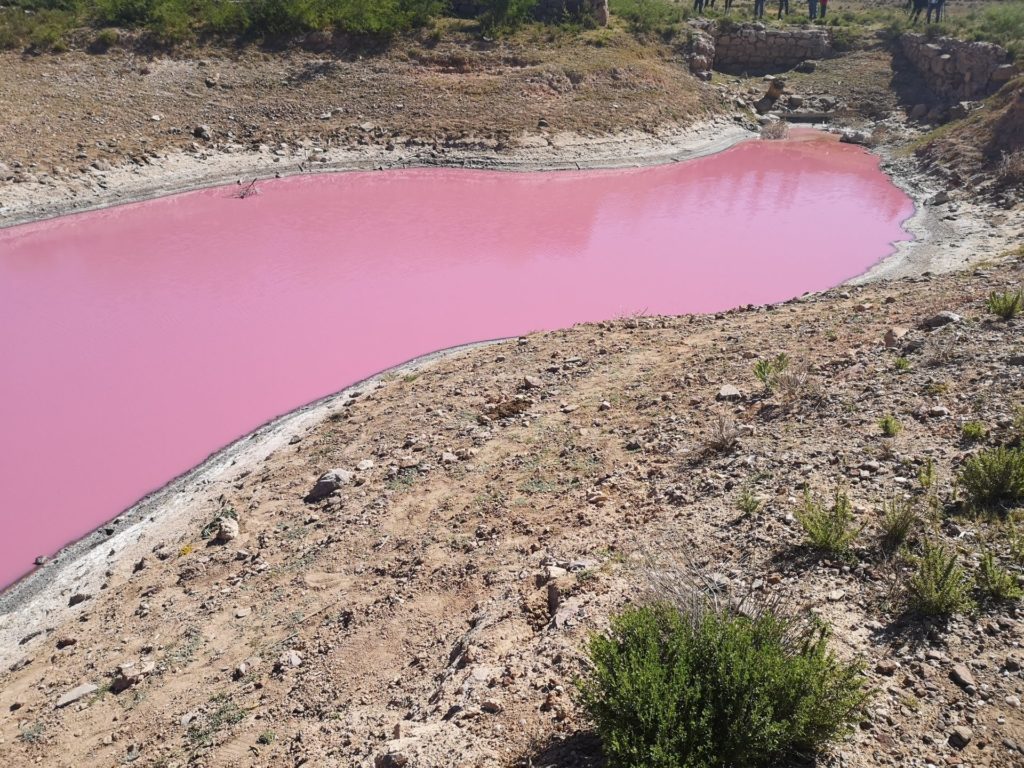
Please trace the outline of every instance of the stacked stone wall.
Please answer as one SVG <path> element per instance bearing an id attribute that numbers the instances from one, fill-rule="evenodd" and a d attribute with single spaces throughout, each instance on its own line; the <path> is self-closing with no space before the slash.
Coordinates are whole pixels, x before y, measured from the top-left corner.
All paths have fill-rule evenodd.
<path id="1" fill-rule="evenodd" d="M 758 22 L 738 26 L 718 27 L 714 32 L 714 42 L 713 65 L 716 70 L 729 73 L 783 71 L 791 68 L 805 60 L 826 58 L 833 53 L 830 35 L 827 29 L 818 27 L 785 29 L 768 28 Z"/>
<path id="2" fill-rule="evenodd" d="M 933 93 L 948 101 L 973 100 L 983 98 L 996 90 L 1004 83 L 1014 77 L 1018 70 L 1010 61 L 1010 54 L 1000 46 L 983 42 L 968 42 L 950 38 L 929 39 L 924 34 L 906 33 L 899 38 L 902 52 L 911 65 L 917 70 Z"/>

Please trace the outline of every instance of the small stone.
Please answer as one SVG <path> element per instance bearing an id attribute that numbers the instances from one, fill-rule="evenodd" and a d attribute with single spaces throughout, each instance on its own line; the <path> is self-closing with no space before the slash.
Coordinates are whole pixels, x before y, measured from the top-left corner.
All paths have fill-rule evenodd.
<path id="1" fill-rule="evenodd" d="M 538 389 L 544 387 L 544 382 L 540 378 L 533 376 L 525 376 L 522 385 L 524 389 Z"/>
<path id="2" fill-rule="evenodd" d="M 219 520 L 215 541 L 218 543 L 227 543 L 233 541 L 239 537 L 240 533 L 239 523 L 236 519 L 229 517 L 225 517 Z"/>
<path id="3" fill-rule="evenodd" d="M 828 600 L 831 602 L 837 602 L 843 599 L 846 595 L 845 591 L 841 589 L 831 591 L 828 595 Z"/>
<path id="4" fill-rule="evenodd" d="M 454 453 L 448 452 L 443 452 L 441 458 L 441 462 L 444 464 L 450 464 L 458 462 L 458 457 Z"/>
<path id="5" fill-rule="evenodd" d="M 356 469 L 361 472 L 365 472 L 374 468 L 374 463 L 372 460 L 364 459 L 359 462 L 356 466 Z"/>
<path id="6" fill-rule="evenodd" d="M 879 674 L 890 677 L 894 675 L 898 669 L 898 665 L 896 661 L 892 660 L 881 660 L 876 665 L 875 669 Z"/>
<path id="7" fill-rule="evenodd" d="M 892 327 L 886 331 L 884 338 L 884 343 L 886 348 L 893 348 L 897 347 L 899 342 L 909 333 L 909 329 L 902 327 Z"/>
<path id="8" fill-rule="evenodd" d="M 206 141 L 210 141 L 212 138 L 212 131 L 208 125 L 198 125 L 193 130 L 193 136 Z"/>
<path id="9" fill-rule="evenodd" d="M 72 595 L 69 599 L 68 604 L 69 607 L 73 607 L 86 601 L 90 599 L 91 595 L 83 593 L 77 593 Z"/>
<path id="10" fill-rule="evenodd" d="M 943 311 L 927 319 L 923 323 L 924 326 L 931 329 L 942 327 L 949 324 L 956 324 L 962 322 L 962 318 L 957 314 L 950 311 Z"/>
<path id="11" fill-rule="evenodd" d="M 251 614 L 251 607 L 241 607 L 236 610 L 234 614 L 237 619 L 245 618 Z"/>
<path id="12" fill-rule="evenodd" d="M 320 476 L 313 487 L 304 499 L 308 502 L 315 502 L 324 499 L 351 481 L 352 477 L 352 472 L 342 469 L 332 469 Z"/>
<path id="13" fill-rule="evenodd" d="M 55 705 L 56 708 L 61 708 L 78 701 L 85 697 L 90 695 L 98 690 L 98 686 L 94 684 L 88 683 L 76 687 L 65 693 L 58 699 Z"/>
<path id="14" fill-rule="evenodd" d="M 741 399 L 742 395 L 739 389 L 733 385 L 729 384 L 725 384 L 720 389 L 716 396 L 716 400 L 723 401 L 737 401 Z"/>
<path id="15" fill-rule="evenodd" d="M 302 657 L 296 650 L 288 650 L 279 657 L 276 667 L 279 671 L 289 668 L 296 668 L 302 665 Z"/>
<path id="16" fill-rule="evenodd" d="M 941 205 L 950 201 L 949 193 L 943 190 L 934 195 L 926 201 L 926 204 L 933 206 Z"/>
<path id="17" fill-rule="evenodd" d="M 952 681 L 963 688 L 972 687 L 976 687 L 976 682 L 970 669 L 964 664 L 960 663 L 955 665 L 950 672 L 950 677 Z"/>
<path id="18" fill-rule="evenodd" d="M 971 729 L 965 726 L 956 726 L 950 732 L 948 738 L 949 744 L 955 748 L 962 749 L 966 747 L 971 741 L 973 737 L 973 733 Z"/>

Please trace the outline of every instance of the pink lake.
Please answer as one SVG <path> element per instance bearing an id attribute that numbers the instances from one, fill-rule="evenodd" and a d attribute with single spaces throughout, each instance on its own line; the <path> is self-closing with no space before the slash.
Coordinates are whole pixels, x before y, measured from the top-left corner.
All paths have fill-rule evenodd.
<path id="1" fill-rule="evenodd" d="M 839 284 L 890 254 L 913 207 L 864 150 L 820 137 L 786 142 L 747 142 L 717 155 L 673 165 L 635 170 L 519 174 L 435 169 L 303 176 L 262 183 L 257 196 L 237 200 L 237 187 L 212 189 L 0 230 L 0 422 L 5 429 L 0 458 L 0 587 L 27 573 L 36 555 L 50 554 L 108 520 L 221 447 L 275 417 L 383 369 L 438 348 L 636 313 L 675 314 L 716 311 L 744 304 L 774 302 Z"/>

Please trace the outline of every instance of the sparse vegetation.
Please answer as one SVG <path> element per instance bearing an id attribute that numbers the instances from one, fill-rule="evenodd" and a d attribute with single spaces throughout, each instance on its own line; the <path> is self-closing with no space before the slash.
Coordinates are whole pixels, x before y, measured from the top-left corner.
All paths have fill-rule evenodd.
<path id="1" fill-rule="evenodd" d="M 902 546 L 908 539 L 920 522 L 920 518 L 917 513 L 912 500 L 905 497 L 895 497 L 883 504 L 883 517 L 881 525 L 883 535 L 882 540 L 883 546 L 889 550 L 895 550 Z"/>
<path id="2" fill-rule="evenodd" d="M 983 451 L 965 461 L 959 476 L 959 483 L 966 495 L 968 503 L 974 510 L 1004 514 L 1010 509 L 1024 502 L 1024 449 L 1001 446 Z"/>
<path id="3" fill-rule="evenodd" d="M 908 587 L 910 606 L 915 612 L 927 616 L 949 616 L 968 607 L 971 603 L 969 596 L 971 580 L 959 563 L 956 552 L 947 550 L 944 546 L 926 540 L 923 554 L 915 559 L 916 571 L 911 578 Z"/>
<path id="4" fill-rule="evenodd" d="M 796 754 L 810 755 L 849 730 L 866 696 L 859 665 L 840 662 L 828 649 L 826 633 L 820 625 L 802 625 L 766 610 L 753 618 L 715 610 L 685 614 L 670 604 L 627 609 L 613 619 L 609 633 L 593 637 L 590 644 L 591 670 L 581 685 L 584 707 L 596 723 L 610 768 L 750 768 L 773 765 Z"/>
<path id="5" fill-rule="evenodd" d="M 755 364 L 753 370 L 755 376 L 762 384 L 767 392 L 773 392 L 778 382 L 779 376 L 788 369 L 790 362 L 788 356 L 784 353 L 780 353 L 773 358 L 758 360 Z"/>
<path id="6" fill-rule="evenodd" d="M 766 140 L 785 140 L 789 135 L 789 125 L 787 121 L 783 120 L 777 120 L 767 123 L 762 126 L 759 134 L 761 139 Z"/>
<path id="7" fill-rule="evenodd" d="M 609 0 L 609 8 L 612 13 L 627 21 L 635 33 L 658 33 L 669 37 L 688 16 L 687 8 L 683 4 L 666 0 Z"/>
<path id="8" fill-rule="evenodd" d="M 744 515 L 749 516 L 756 514 L 760 509 L 761 505 L 761 501 L 749 486 L 745 485 L 741 490 L 737 501 L 737 505 L 739 509 Z"/>
<path id="9" fill-rule="evenodd" d="M 911 368 L 911 364 L 909 360 L 905 357 L 901 357 L 896 358 L 894 362 L 894 368 L 899 372 L 905 372 Z"/>
<path id="10" fill-rule="evenodd" d="M 986 305 L 990 312 L 1007 321 L 1012 319 L 1018 315 L 1024 305 L 1024 290 L 1018 290 L 1015 292 L 992 292 L 986 301 Z"/>
<path id="11" fill-rule="evenodd" d="M 809 543 L 814 549 L 838 556 L 846 556 L 852 543 L 860 533 L 863 527 L 856 527 L 850 501 L 846 492 L 840 489 L 835 492 L 831 507 L 815 499 L 809 490 L 805 492 L 803 504 L 795 516 L 805 531 Z"/>
<path id="12" fill-rule="evenodd" d="M 898 419 L 892 414 L 886 414 L 879 422 L 879 426 L 881 429 L 884 436 L 889 437 L 896 437 L 902 430 L 902 425 Z"/>
<path id="13" fill-rule="evenodd" d="M 964 423 L 961 429 L 961 433 L 964 440 L 971 442 L 979 442 L 984 440 L 987 436 L 987 428 L 985 423 L 974 421 Z"/>
<path id="14" fill-rule="evenodd" d="M 1020 599 L 1024 594 L 1013 575 L 999 564 L 991 552 L 984 552 L 975 581 L 981 600 L 994 601 L 1006 601 Z"/>
<path id="15" fill-rule="evenodd" d="M 729 452 L 735 447 L 739 437 L 739 430 L 734 420 L 720 414 L 711 424 L 711 430 L 705 445 L 711 450 L 720 453 Z"/>

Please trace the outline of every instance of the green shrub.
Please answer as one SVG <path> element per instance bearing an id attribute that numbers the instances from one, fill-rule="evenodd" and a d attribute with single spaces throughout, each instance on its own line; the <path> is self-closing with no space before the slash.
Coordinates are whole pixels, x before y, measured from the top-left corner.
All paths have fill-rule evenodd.
<path id="1" fill-rule="evenodd" d="M 855 527 L 852 506 L 846 493 L 840 489 L 835 492 L 832 505 L 828 507 L 814 499 L 808 489 L 805 493 L 802 508 L 796 512 L 795 516 L 805 531 L 809 544 L 815 549 L 835 555 L 844 556 L 848 554 L 850 545 L 860 533 L 863 527 Z"/>
<path id="2" fill-rule="evenodd" d="M 1015 524 L 1010 524 L 1008 532 L 1009 548 L 1011 556 L 1018 565 L 1024 565 L 1024 535 L 1020 532 Z"/>
<path id="3" fill-rule="evenodd" d="M 1014 576 L 998 564 L 991 552 L 986 552 L 982 558 L 975 582 L 982 599 L 992 601 L 1006 601 L 1019 599 L 1024 595 Z"/>
<path id="4" fill-rule="evenodd" d="M 925 542 L 923 555 L 915 559 L 917 568 L 908 585 L 910 604 L 913 610 L 926 616 L 948 616 L 968 607 L 971 603 L 968 594 L 970 587 L 970 579 L 963 569 L 958 565 L 956 552 L 949 552 L 943 546 Z"/>
<path id="5" fill-rule="evenodd" d="M 748 486 L 744 486 L 741 491 L 737 500 L 737 505 L 739 509 L 744 515 L 749 516 L 757 513 L 761 506 L 761 501 L 754 493 L 752 489 Z"/>
<path id="6" fill-rule="evenodd" d="M 879 422 L 879 426 L 886 437 L 894 437 L 902 431 L 902 425 L 896 417 L 891 414 L 886 414 Z"/>
<path id="7" fill-rule="evenodd" d="M 103 28 L 96 36 L 94 42 L 97 47 L 105 51 L 118 43 L 120 39 L 120 35 L 117 29 L 110 28 Z"/>
<path id="8" fill-rule="evenodd" d="M 882 505 L 884 514 L 881 525 L 883 536 L 882 543 L 888 550 L 895 550 L 904 544 L 920 523 L 920 518 L 916 511 L 912 500 L 905 498 L 894 498 Z"/>
<path id="9" fill-rule="evenodd" d="M 897 371 L 902 372 L 909 370 L 911 366 L 910 362 L 907 358 L 903 357 L 897 357 L 894 363 L 894 367 Z"/>
<path id="10" fill-rule="evenodd" d="M 1013 507 L 1024 502 L 1024 449 L 1016 448 L 1000 447 L 984 450 L 966 461 L 959 475 L 959 482 L 966 494 L 968 502 L 974 510 L 1004 513 Z"/>
<path id="11" fill-rule="evenodd" d="M 684 616 L 673 606 L 663 604 L 628 609 L 612 619 L 609 633 L 592 638 L 589 649 L 592 668 L 580 684 L 583 705 L 597 726 L 609 768 L 751 768 L 774 765 L 795 755 L 808 755 L 850 730 L 866 695 L 859 665 L 841 663 L 827 648 L 826 634 L 821 627 L 803 627 L 767 612 L 753 618 L 716 612 Z"/>
<path id="12" fill-rule="evenodd" d="M 985 424 L 981 422 L 974 421 L 963 424 L 961 431 L 964 440 L 971 442 L 979 442 L 985 439 L 987 435 L 987 428 Z"/>
<path id="13" fill-rule="evenodd" d="M 755 364 L 753 370 L 755 376 L 762 384 L 766 391 L 770 392 L 774 391 L 780 375 L 788 369 L 790 360 L 785 353 L 780 353 L 771 359 L 758 360 Z"/>
<path id="14" fill-rule="evenodd" d="M 986 301 L 986 305 L 990 312 L 1007 321 L 1012 319 L 1019 313 L 1024 305 L 1024 291 L 1020 290 L 1012 293 L 1008 292 L 1000 293 L 992 292 Z"/>
<path id="15" fill-rule="evenodd" d="M 634 32 L 643 33 L 650 33 L 655 32 L 662 33 L 679 24 L 688 17 L 688 11 L 682 4 L 671 0 L 609 0 L 609 9 L 611 13 L 626 20 Z"/>

